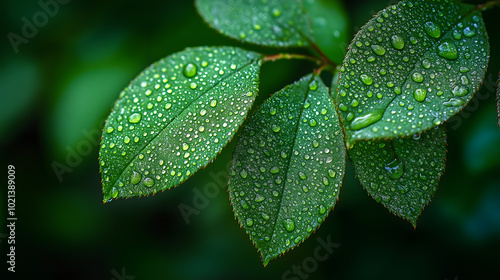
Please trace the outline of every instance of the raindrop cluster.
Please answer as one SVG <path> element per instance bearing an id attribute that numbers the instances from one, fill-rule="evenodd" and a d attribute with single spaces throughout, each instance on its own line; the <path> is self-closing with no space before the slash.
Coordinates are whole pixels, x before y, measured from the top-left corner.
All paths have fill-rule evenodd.
<path id="1" fill-rule="evenodd" d="M 484 76 L 489 56 L 489 45 L 483 21 L 478 11 L 473 11 L 474 6 L 450 1 L 403 1 L 396 5 L 388 7 L 367 23 L 354 39 L 341 69 L 338 93 L 338 105 L 341 119 L 346 127 L 349 144 L 358 139 L 377 139 L 411 135 L 439 125 L 458 112 L 471 99 L 472 95 L 478 88 Z"/>
<path id="2" fill-rule="evenodd" d="M 311 37 L 311 28 L 310 20 L 299 1 L 261 0 L 252 0 L 235 2 L 230 0 L 196 0 L 198 10 L 207 23 L 225 35 L 239 40 L 262 45 L 283 47 L 290 46 L 302 46 L 307 45 L 307 41 L 302 36 Z"/>
<path id="3" fill-rule="evenodd" d="M 246 115 L 255 98 L 258 89 L 259 55 L 233 47 L 209 48 L 204 47 L 186 50 L 172 55 L 155 63 L 145 70 L 123 90 L 118 101 L 106 122 L 101 143 L 100 162 L 105 200 L 121 197 L 141 196 L 164 190 L 181 183 L 214 158 L 228 141 L 233 137 Z"/>
<path id="4" fill-rule="evenodd" d="M 317 229 L 337 200 L 345 167 L 345 148 L 333 101 L 329 95 L 328 90 L 319 77 L 308 75 L 297 82 L 284 88 L 266 101 L 249 120 L 247 124 L 242 130 L 236 146 L 228 185 L 231 199 L 237 217 L 261 252 L 265 262 L 294 247 Z"/>

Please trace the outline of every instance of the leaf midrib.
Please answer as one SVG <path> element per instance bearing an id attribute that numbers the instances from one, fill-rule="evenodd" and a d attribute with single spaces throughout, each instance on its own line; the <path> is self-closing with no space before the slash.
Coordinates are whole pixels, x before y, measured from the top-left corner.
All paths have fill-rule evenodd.
<path id="1" fill-rule="evenodd" d="M 297 137 L 304 109 L 304 104 L 307 100 L 309 95 L 310 90 L 309 86 L 316 78 L 317 74 L 313 73 L 311 78 L 307 84 L 307 89 L 305 95 L 304 100 L 302 104 L 297 124 L 295 128 L 292 144 L 293 142 L 292 149 L 291 147 L 292 152 L 286 165 L 286 174 L 285 178 L 289 177 L 288 176 L 288 172 L 290 167 L 291 159 L 292 159 Z M 284 197 L 284 189 L 288 186 L 288 182 L 286 179 L 281 190 L 282 195 L 279 204 L 279 209 L 277 215 L 276 215 L 273 223 L 274 225 L 271 236 L 273 237 L 266 243 L 269 244 L 274 240 L 274 234 L 277 229 L 277 221 L 280 216 L 282 212 L 282 204 Z M 267 250 L 266 252 L 266 256 L 271 257 Z M 266 249 L 270 249 L 269 248 L 269 245 Z"/>
<path id="2" fill-rule="evenodd" d="M 149 145 L 152 142 L 167 128 L 168 128 L 171 123 L 176 120 L 178 116 L 182 114 L 185 110 L 189 109 L 193 103 L 194 103 L 210 91 L 218 86 L 222 82 L 229 78 L 238 73 L 243 69 L 255 63 L 260 61 L 262 58 L 261 54 L 260 57 L 257 58 L 244 65 L 225 77 L 221 79 L 215 83 L 209 88 L 208 88 L 196 98 L 189 102 L 187 106 L 182 110 L 173 118 L 161 128 L 155 136 L 150 139 L 138 153 L 144 151 Z M 119 178 L 121 178 L 123 174 L 127 169 L 131 163 L 137 159 L 137 155 L 127 162 L 127 163 L 124 167 L 119 173 L 115 180 L 110 186 L 110 188 L 115 186 Z"/>

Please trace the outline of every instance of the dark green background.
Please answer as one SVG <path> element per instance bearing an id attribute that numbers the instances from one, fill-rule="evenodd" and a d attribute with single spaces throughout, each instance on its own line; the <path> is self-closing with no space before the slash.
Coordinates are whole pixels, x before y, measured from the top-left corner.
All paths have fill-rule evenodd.
<path id="1" fill-rule="evenodd" d="M 208 205 L 186 223 L 178 208 L 181 203 L 192 206 L 194 194 L 215 180 L 209 174 L 225 175 L 227 164 L 231 157 L 231 145 L 211 164 L 179 187 L 150 198 L 121 200 L 103 205 L 97 157 L 97 132 L 122 88 L 143 69 L 156 60 L 189 46 L 212 45 L 241 45 L 210 30 L 197 14 L 192 1 L 72 1 L 59 7 L 59 12 L 15 53 L 6 35 L 10 32 L 21 34 L 23 16 L 29 19 L 42 8 L 35 1 L 3 0 L 0 5 L 1 38 L 0 43 L 0 133 L 1 165 L 5 179 L 9 163 L 16 166 L 16 204 L 16 280 L 27 275 L 32 279 L 118 279 L 123 267 L 127 275 L 140 279 L 281 279 L 283 273 L 312 256 L 320 238 L 341 244 L 307 279 L 500 279 L 500 137 L 495 108 L 495 80 L 500 68 L 500 30 L 498 26 L 499 9 L 484 12 L 492 51 L 486 79 L 472 104 L 448 123 L 448 165 L 433 201 L 425 208 L 415 231 L 409 223 L 391 214 L 369 197 L 356 180 L 350 165 L 335 209 L 315 234 L 299 247 L 274 261 L 264 268 L 248 237 L 234 219 L 225 186 L 221 186 L 219 194 L 209 200 Z M 311 64 L 296 61 L 268 63 L 262 67 L 261 100 L 311 70 Z M 348 1 L 347 6 L 351 19 L 351 37 L 375 13 L 394 1 Z M 78 148 L 89 147 L 79 158 L 72 157 L 72 172 L 63 174 L 60 182 L 51 166 L 55 162 L 67 165 L 67 155 Z M 6 178 L 0 194 L 0 233 L 6 233 Z M 7 239 L 1 238 L 1 274 L 6 273 Z M 277 51 L 244 45 L 258 51 L 273 53 Z"/>

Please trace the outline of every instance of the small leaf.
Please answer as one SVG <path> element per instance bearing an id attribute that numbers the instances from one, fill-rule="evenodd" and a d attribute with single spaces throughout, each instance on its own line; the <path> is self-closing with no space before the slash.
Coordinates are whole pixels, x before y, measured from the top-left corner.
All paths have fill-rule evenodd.
<path id="1" fill-rule="evenodd" d="M 369 141 L 358 141 L 349 151 L 349 155 L 352 161 L 357 175 L 367 192 L 378 202 L 382 203 L 390 212 L 411 222 L 414 226 L 422 210 L 436 191 L 439 179 L 445 168 L 446 146 L 446 136 L 445 129 L 441 126 L 409 138 L 389 140 Z"/>
<path id="2" fill-rule="evenodd" d="M 308 45 L 304 37 L 310 37 L 311 31 L 309 20 L 298 0 L 271 0 L 267 1 L 255 0 L 197 0 L 196 5 L 201 17 L 215 29 L 227 36 L 246 42 L 268 46 L 288 47 L 293 46 L 301 46 Z"/>
<path id="3" fill-rule="evenodd" d="M 179 185 L 199 169 L 205 166 L 214 158 L 233 136 L 243 121 L 256 96 L 258 89 L 258 77 L 261 56 L 255 53 L 232 47 L 220 47 L 216 48 L 202 47 L 189 49 L 176 53 L 155 63 L 146 69 L 124 89 L 106 122 L 103 134 L 100 153 L 100 167 L 105 201 L 119 197 L 130 197 L 151 194 Z"/>
<path id="4" fill-rule="evenodd" d="M 337 0 L 304 0 L 302 3 L 312 23 L 312 27 L 314 35 L 315 41 L 319 48 L 324 53 L 334 62 L 338 64 L 341 64 L 345 56 L 349 40 L 351 39 L 350 35 L 348 15 L 341 1 Z"/>
<path id="5" fill-rule="evenodd" d="M 310 37 L 311 29 L 308 18 L 298 0 L 272 0 L 268 1 L 254 0 L 196 0 L 196 6 L 201 16 L 215 29 L 225 35 L 242 41 L 266 46 L 287 47 L 308 45 L 303 36 Z"/>
<path id="6" fill-rule="evenodd" d="M 361 139 L 378 139 L 412 135 L 439 125 L 460 111 L 471 98 L 483 79 L 489 56 L 489 43 L 481 13 L 474 6 L 453 1 L 432 1 L 402 1 L 397 5 L 386 8 L 369 21 L 355 37 L 342 66 L 339 84 L 339 96 L 337 102 L 342 122 L 345 128 L 349 147 L 355 141 Z"/>
<path id="7" fill-rule="evenodd" d="M 321 224 L 338 199 L 338 195 L 345 169 L 345 148 L 333 101 L 329 95 L 327 88 L 318 77 L 308 75 L 297 82 L 284 88 L 266 101 L 249 120 L 247 125 L 243 128 L 235 149 L 230 177 L 228 183 L 231 202 L 236 216 L 260 252 L 265 266 L 271 260 L 302 242 Z"/>

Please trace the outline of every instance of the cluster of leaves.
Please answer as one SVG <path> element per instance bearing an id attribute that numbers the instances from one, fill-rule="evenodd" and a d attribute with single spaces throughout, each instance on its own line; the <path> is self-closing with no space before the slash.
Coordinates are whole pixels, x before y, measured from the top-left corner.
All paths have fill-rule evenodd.
<path id="1" fill-rule="evenodd" d="M 462 109 L 478 89 L 484 77 L 489 57 L 489 42 L 479 7 L 450 0 L 404 0 L 381 11 L 358 32 L 345 55 L 342 45 L 347 39 L 347 16 L 340 1 L 310 0 L 196 0 L 197 9 L 208 24 L 225 35 L 244 42 L 276 48 L 295 47 L 310 50 L 311 55 L 284 53 L 265 55 L 235 47 L 210 47 L 190 48 L 162 59 L 146 69 L 124 89 L 105 125 L 100 152 L 100 162 L 104 200 L 149 195 L 179 185 L 215 158 L 243 124 L 259 90 L 259 71 L 263 63 L 279 59 L 306 59 L 316 61 L 318 67 L 298 81 L 273 94 L 246 121 L 237 140 L 228 185 L 230 198 L 236 217 L 262 255 L 264 264 L 296 246 L 316 230 L 336 204 L 344 175 L 347 157 L 351 160 L 359 179 L 369 195 L 393 213 L 416 225 L 416 220 L 437 189 L 438 181 L 445 168 L 446 134 L 442 124 Z M 329 88 L 320 76 L 323 71 L 331 71 L 334 78 Z"/>

